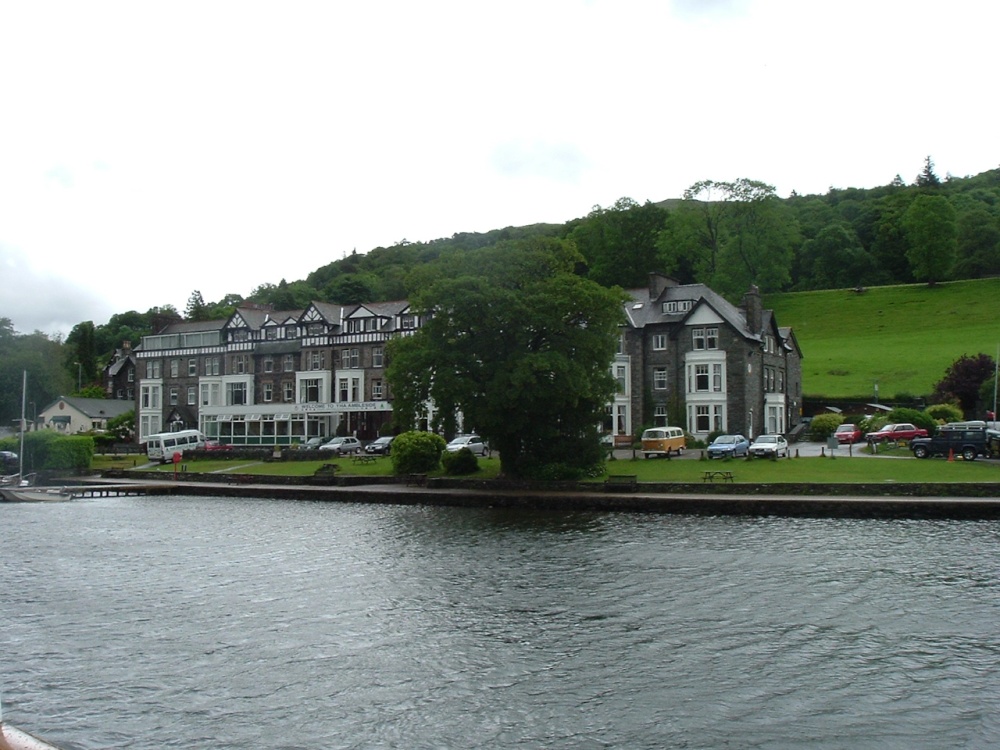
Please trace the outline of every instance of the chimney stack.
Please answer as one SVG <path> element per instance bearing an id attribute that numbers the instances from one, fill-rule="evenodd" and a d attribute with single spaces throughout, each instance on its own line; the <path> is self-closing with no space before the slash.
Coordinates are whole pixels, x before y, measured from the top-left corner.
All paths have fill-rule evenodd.
<path id="1" fill-rule="evenodd" d="M 751 285 L 749 289 L 745 294 L 743 298 L 743 307 L 745 314 L 747 328 L 750 333 L 755 334 L 761 334 L 763 327 L 763 314 L 761 298 L 757 285 Z"/>

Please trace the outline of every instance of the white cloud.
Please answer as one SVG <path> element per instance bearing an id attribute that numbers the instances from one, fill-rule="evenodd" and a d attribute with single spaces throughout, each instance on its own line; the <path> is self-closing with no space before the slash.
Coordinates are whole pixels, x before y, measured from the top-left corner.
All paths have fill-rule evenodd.
<path id="1" fill-rule="evenodd" d="M 929 153 L 941 172 L 963 176 L 995 167 L 998 161 L 992 130 L 992 32 L 1000 18 L 997 7 L 961 0 L 945 6 L 924 2 L 812 4 L 779 0 L 662 3 L 655 0 L 559 0 L 491 6 L 462 2 L 328 3 L 180 2 L 165 6 L 128 2 L 42 2 L 11 4 L 0 31 L 0 246 L 4 258 L 0 313 L 21 330 L 68 330 L 74 323 L 169 303 L 181 309 L 194 288 L 212 302 L 229 293 L 249 294 L 259 283 L 293 280 L 356 249 L 530 223 L 566 221 L 626 195 L 640 201 L 675 197 L 696 180 L 748 177 L 774 184 L 781 194 L 888 183 L 897 173 L 911 181 Z M 9 290 L 13 262 L 18 293 Z"/>

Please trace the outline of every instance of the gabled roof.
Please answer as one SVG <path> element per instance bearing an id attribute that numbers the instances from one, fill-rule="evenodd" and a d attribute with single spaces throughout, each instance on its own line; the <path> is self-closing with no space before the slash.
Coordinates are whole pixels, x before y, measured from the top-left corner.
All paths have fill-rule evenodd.
<path id="1" fill-rule="evenodd" d="M 779 332 L 783 345 L 787 351 L 794 351 L 800 359 L 804 358 L 796 337 L 792 328 L 790 327 L 779 327 Z"/>
<path id="2" fill-rule="evenodd" d="M 339 326 L 345 316 L 345 309 L 343 306 L 331 303 L 313 301 L 302 313 L 298 319 L 300 324 L 321 320 L 331 325 L 335 325 Z"/>
<path id="3" fill-rule="evenodd" d="M 289 310 L 287 311 L 273 311 L 269 313 L 263 326 L 277 326 L 282 327 L 288 325 L 297 325 L 300 318 L 304 311 L 302 310 Z"/>
<path id="4" fill-rule="evenodd" d="M 134 367 L 136 363 L 136 359 L 134 355 L 130 353 L 115 359 L 106 369 L 107 374 L 113 377 L 120 373 L 130 365 Z"/>
<path id="5" fill-rule="evenodd" d="M 642 328 L 648 325 L 667 323 L 683 325 L 700 308 L 707 306 L 735 330 L 748 339 L 760 340 L 760 332 L 747 331 L 746 317 L 744 311 L 727 300 L 704 284 L 689 284 L 685 285 L 667 286 L 656 299 L 651 299 L 649 288 L 629 289 L 627 293 L 631 299 L 625 305 L 625 312 L 630 324 L 636 328 Z M 692 301 L 690 309 L 669 313 L 663 312 L 664 303 L 672 301 L 680 302 Z"/>
<path id="6" fill-rule="evenodd" d="M 402 314 L 408 310 L 410 306 L 408 301 L 404 300 L 392 301 L 373 303 L 367 303 L 361 305 L 376 315 L 386 317 L 391 317 Z"/>
<path id="7" fill-rule="evenodd" d="M 134 404 L 130 401 L 115 399 L 98 399 L 60 396 L 41 410 L 43 412 L 47 411 L 62 401 L 91 419 L 112 419 L 133 410 Z"/>

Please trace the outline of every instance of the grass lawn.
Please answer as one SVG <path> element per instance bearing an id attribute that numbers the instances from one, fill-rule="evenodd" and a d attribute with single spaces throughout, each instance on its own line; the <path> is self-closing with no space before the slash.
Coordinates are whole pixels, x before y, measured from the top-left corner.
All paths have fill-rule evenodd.
<path id="1" fill-rule="evenodd" d="M 774 461 L 763 459 L 708 460 L 684 459 L 618 459 L 607 462 L 607 474 L 635 474 L 640 482 L 701 483 L 703 470 L 731 470 L 737 483 L 868 483 L 891 482 L 914 483 L 969 482 L 1000 482 L 1000 462 L 979 460 L 973 462 L 947 461 L 941 458 L 921 460 L 913 458 L 905 448 L 893 449 L 882 447 L 888 454 L 878 457 L 804 457 Z M 379 457 L 373 464 L 356 464 L 345 457 L 326 461 L 253 462 L 230 459 L 189 460 L 182 463 L 189 473 L 235 473 L 262 476 L 311 476 L 322 464 L 331 463 L 339 465 L 341 475 L 388 476 L 392 474 L 391 459 Z M 500 463 L 497 457 L 479 459 L 480 470 L 474 478 L 495 478 L 499 473 Z M 156 465 L 151 470 L 172 476 L 175 467 Z M 444 476 L 440 470 L 430 476 Z M 602 482 L 603 477 L 592 481 Z"/>
<path id="2" fill-rule="evenodd" d="M 691 460 L 635 459 L 617 460 L 608 463 L 608 474 L 635 474 L 640 482 L 701 482 L 704 470 L 723 470 L 732 472 L 736 483 L 865 483 L 898 482 L 903 483 L 1000 482 L 1000 465 L 997 461 L 949 462 L 943 459 L 916 460 L 906 452 L 896 457 L 809 457 L 773 460 L 763 459 Z"/>
<path id="3" fill-rule="evenodd" d="M 925 284 L 873 287 L 860 294 L 849 289 L 765 295 L 764 304 L 775 311 L 779 325 L 792 327 L 803 353 L 803 391 L 808 395 L 835 397 L 873 397 L 875 380 L 879 383 L 880 398 L 891 399 L 897 394 L 928 395 L 950 365 L 963 354 L 974 356 L 982 352 L 996 358 L 1000 335 L 995 308 L 989 301 L 1000 299 L 1000 278 L 944 283 L 930 287 Z"/>

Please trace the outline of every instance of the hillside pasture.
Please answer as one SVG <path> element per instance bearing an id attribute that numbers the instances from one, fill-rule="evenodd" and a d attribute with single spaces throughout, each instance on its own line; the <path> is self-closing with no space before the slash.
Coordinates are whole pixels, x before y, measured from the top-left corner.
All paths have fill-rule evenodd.
<path id="1" fill-rule="evenodd" d="M 898 393 L 926 397 L 956 359 L 964 354 L 972 356 L 983 352 L 995 358 L 1000 336 L 1000 316 L 997 302 L 1000 298 L 1000 278 L 946 283 L 930 286 L 924 284 L 866 288 L 862 291 L 847 289 L 765 295 L 764 305 L 774 310 L 779 325 L 792 327 L 803 353 L 803 391 L 806 396 L 873 398 L 877 380 L 880 399 L 892 400 Z"/>

